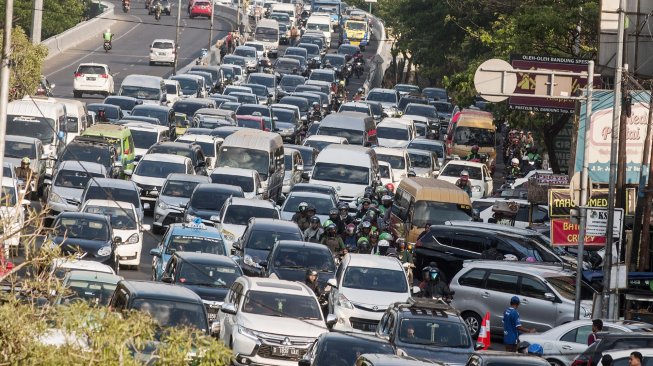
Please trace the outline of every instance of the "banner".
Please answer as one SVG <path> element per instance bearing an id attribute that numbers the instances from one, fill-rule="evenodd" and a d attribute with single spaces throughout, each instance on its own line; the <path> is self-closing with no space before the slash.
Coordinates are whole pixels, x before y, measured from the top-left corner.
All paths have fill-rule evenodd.
<path id="1" fill-rule="evenodd" d="M 557 219 L 551 219 L 551 244 L 558 246 L 565 246 L 578 245 L 579 231 L 578 225 L 571 223 L 569 219 L 555 218 Z M 606 244 L 606 237 L 592 236 L 585 235 L 585 246 L 602 246 Z"/>
<path id="2" fill-rule="evenodd" d="M 565 188 L 549 189 L 549 198 L 548 202 L 549 210 L 549 215 L 551 218 L 560 217 L 569 217 L 571 208 L 577 208 L 570 194 L 569 189 Z M 587 203 L 587 207 L 608 208 L 608 189 L 592 189 L 591 196 Z M 626 188 L 626 204 L 625 215 L 632 216 L 634 215 L 636 199 L 636 192 L 635 188 Z"/>

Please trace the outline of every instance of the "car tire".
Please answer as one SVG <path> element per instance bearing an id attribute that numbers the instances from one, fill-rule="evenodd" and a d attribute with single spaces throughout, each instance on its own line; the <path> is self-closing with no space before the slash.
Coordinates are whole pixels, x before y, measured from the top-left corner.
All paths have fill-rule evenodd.
<path id="1" fill-rule="evenodd" d="M 551 366 L 564 366 L 566 365 L 562 362 L 558 360 L 554 359 L 547 359 L 547 362 L 549 362 Z"/>
<path id="2" fill-rule="evenodd" d="M 151 61 L 149 61 L 149 65 L 152 66 L 154 66 L 155 62 Z"/>
<path id="3" fill-rule="evenodd" d="M 82 98 L 83 93 L 80 91 L 73 91 L 73 94 L 74 98 Z"/>
<path id="4" fill-rule="evenodd" d="M 480 331 L 482 319 L 479 315 L 472 311 L 463 312 L 462 316 L 463 320 L 467 326 L 471 336 L 473 339 L 477 339 L 478 335 Z"/>

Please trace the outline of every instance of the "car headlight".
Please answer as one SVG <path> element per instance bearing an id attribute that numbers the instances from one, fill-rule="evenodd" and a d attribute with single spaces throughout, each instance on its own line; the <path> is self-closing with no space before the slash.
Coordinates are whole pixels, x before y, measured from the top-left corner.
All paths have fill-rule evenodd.
<path id="1" fill-rule="evenodd" d="M 97 252 L 97 255 L 103 257 L 111 255 L 112 249 L 110 246 L 103 246 L 105 247 L 101 247 Z"/>
<path id="2" fill-rule="evenodd" d="M 63 203 L 64 201 L 59 195 L 53 192 L 50 192 L 49 199 L 50 202 L 55 203 Z"/>
<path id="3" fill-rule="evenodd" d="M 253 260 L 253 258 L 249 255 L 245 255 L 243 259 L 243 263 L 249 266 L 257 268 L 261 268 L 261 266 Z"/>
<path id="4" fill-rule="evenodd" d="M 481 186 L 472 186 L 472 191 L 475 192 L 481 192 Z"/>
<path id="5" fill-rule="evenodd" d="M 127 239 L 126 243 L 129 244 L 135 244 L 139 242 L 140 241 L 140 237 L 139 237 L 138 233 L 134 233 Z"/>
<path id="6" fill-rule="evenodd" d="M 158 203 L 158 207 L 163 210 L 167 210 L 168 209 L 168 205 L 164 202 L 163 201 L 159 201 Z"/>
<path id="7" fill-rule="evenodd" d="M 337 298 L 336 297 L 335 305 L 343 307 L 350 310 L 354 309 L 354 307 L 351 303 L 343 294 L 339 294 Z"/>
<path id="8" fill-rule="evenodd" d="M 235 241 L 235 235 L 227 230 L 223 228 L 221 232 L 225 239 L 229 241 Z"/>
<path id="9" fill-rule="evenodd" d="M 255 341 L 257 341 L 259 340 L 257 336 L 254 331 L 251 330 L 242 326 L 238 326 L 238 333 L 242 335 Z"/>

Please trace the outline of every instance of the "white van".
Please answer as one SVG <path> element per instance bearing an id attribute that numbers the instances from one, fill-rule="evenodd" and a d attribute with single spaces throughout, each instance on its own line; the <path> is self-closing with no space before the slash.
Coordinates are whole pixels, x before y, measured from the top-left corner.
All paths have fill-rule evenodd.
<path id="1" fill-rule="evenodd" d="M 88 111 L 85 103 L 74 99 L 57 98 L 57 102 L 64 104 L 66 111 L 66 121 L 64 129 L 66 133 L 66 144 L 70 143 L 75 137 L 80 135 L 86 128 L 87 126 L 91 125 L 91 121 L 88 115 Z"/>
<path id="2" fill-rule="evenodd" d="M 296 9 L 295 4 L 283 3 L 274 3 L 271 7 L 271 12 L 282 13 L 286 13 L 289 17 L 291 22 L 291 26 L 296 26 Z"/>
<path id="3" fill-rule="evenodd" d="M 330 17 L 327 15 L 311 15 L 306 22 L 306 30 L 314 30 L 319 31 L 323 33 L 327 43 L 327 47 L 330 48 L 331 46 L 331 42 L 332 30 Z"/>
<path id="4" fill-rule="evenodd" d="M 132 74 L 125 77 L 121 85 L 118 95 L 133 97 L 143 101 L 144 104 L 149 104 L 166 105 L 167 97 L 167 93 L 165 83 L 163 77 L 156 76 Z"/>
<path id="5" fill-rule="evenodd" d="M 44 159 L 47 159 L 46 166 L 46 176 L 51 177 L 54 165 L 58 156 L 63 150 L 65 146 L 66 137 L 66 133 L 64 128 L 66 123 L 66 106 L 53 98 L 25 96 L 22 100 L 16 100 L 8 103 L 7 110 L 7 122 L 6 129 L 13 135 L 37 138 L 42 141 L 44 149 Z"/>
<path id="6" fill-rule="evenodd" d="M 279 25 L 277 21 L 273 19 L 261 19 L 258 23 L 255 32 L 254 36 L 254 40 L 263 43 L 263 44 L 268 55 L 269 56 L 278 54 L 279 40 Z"/>
<path id="7" fill-rule="evenodd" d="M 412 120 L 397 118 L 385 118 L 376 126 L 376 135 L 378 142 L 378 146 L 393 148 L 403 148 L 407 146 L 410 141 L 416 137 L 416 130 Z"/>
<path id="8" fill-rule="evenodd" d="M 314 167 L 309 182 L 311 184 L 321 184 L 334 187 L 342 201 L 351 202 L 358 198 L 363 196 L 366 187 L 375 185 L 378 181 L 378 163 L 376 155 L 373 149 L 360 146 L 336 144 L 332 144 L 327 146 L 321 151 L 316 159 Z"/>

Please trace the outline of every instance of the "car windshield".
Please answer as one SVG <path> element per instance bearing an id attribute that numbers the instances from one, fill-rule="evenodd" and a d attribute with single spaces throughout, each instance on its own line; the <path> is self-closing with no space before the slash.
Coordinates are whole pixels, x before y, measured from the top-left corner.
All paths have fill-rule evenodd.
<path id="1" fill-rule="evenodd" d="M 188 116 L 193 116 L 197 110 L 208 107 L 205 103 L 197 103 L 182 101 L 178 101 L 173 105 L 173 109 L 175 113 L 182 113 Z"/>
<path id="2" fill-rule="evenodd" d="M 333 82 L 335 81 L 335 75 L 334 73 L 324 72 L 312 72 L 309 79 L 312 80 L 322 81 Z"/>
<path id="3" fill-rule="evenodd" d="M 447 94 L 446 90 L 432 89 L 425 89 L 424 91 L 423 89 L 423 94 L 427 97 L 433 99 L 439 99 L 446 100 L 447 98 Z"/>
<path id="4" fill-rule="evenodd" d="M 349 105 L 344 104 L 339 108 L 338 112 L 349 112 L 347 111 L 363 113 L 369 115 L 370 115 L 370 110 L 367 106 L 363 106 Z"/>
<path id="5" fill-rule="evenodd" d="M 87 189 L 84 196 L 84 200 L 97 199 L 107 199 L 122 202 L 132 203 L 136 208 L 140 207 L 140 197 L 138 192 L 135 188 L 131 190 L 127 189 L 123 189 L 111 187 L 103 187 L 96 185 L 90 185 Z"/>
<path id="6" fill-rule="evenodd" d="M 144 107 L 135 107 L 132 111 L 132 116 L 138 116 L 151 117 L 155 118 L 159 121 L 159 125 L 168 126 L 168 113 L 166 110 L 156 109 Z"/>
<path id="7" fill-rule="evenodd" d="M 408 148 L 412 149 L 430 151 L 430 152 L 434 152 L 437 154 L 438 158 L 443 158 L 444 156 L 444 146 L 439 144 L 421 144 L 417 142 L 411 142 L 408 146 Z"/>
<path id="8" fill-rule="evenodd" d="M 199 85 L 196 79 L 192 78 L 187 78 L 183 77 L 185 78 L 175 78 L 174 80 L 178 81 L 182 90 L 185 94 L 196 92 L 199 87 Z"/>
<path id="9" fill-rule="evenodd" d="M 342 128 L 332 127 L 320 127 L 318 131 L 318 135 L 323 135 L 340 137 L 344 137 L 348 142 L 350 144 L 362 145 L 365 135 L 364 131 L 358 130 L 351 130 Z"/>
<path id="10" fill-rule="evenodd" d="M 324 57 L 323 62 L 324 63 L 328 62 L 333 66 L 339 67 L 344 65 L 346 62 L 344 57 L 340 56 L 330 55 L 328 55 Z"/>
<path id="11" fill-rule="evenodd" d="M 429 154 L 425 154 L 411 153 L 409 152 L 410 165 L 413 167 L 422 168 L 433 168 L 433 163 L 432 158 Z"/>
<path id="12" fill-rule="evenodd" d="M 477 145 L 483 147 L 495 147 L 495 131 L 488 129 L 478 128 L 459 126 L 455 128 L 454 141 L 455 144 L 464 145 Z"/>
<path id="13" fill-rule="evenodd" d="M 287 240 L 302 241 L 303 238 L 298 229 L 294 232 L 282 232 L 263 230 L 255 230 L 252 232 L 246 245 L 248 249 L 271 251 L 276 243 L 281 240 Z"/>
<path id="14" fill-rule="evenodd" d="M 323 32 L 329 32 L 330 30 L 330 25 L 328 24 L 313 23 L 309 23 L 305 25 L 308 30 L 317 30 Z"/>
<path id="15" fill-rule="evenodd" d="M 471 216 L 472 214 L 470 205 L 430 201 L 416 201 L 413 217 L 413 221 L 412 225 L 415 227 L 424 227 L 427 223 L 436 224 L 443 224 L 447 221 L 453 221 L 457 220 L 466 221 L 471 221 Z"/>
<path id="16" fill-rule="evenodd" d="M 74 133 L 79 132 L 78 119 L 77 117 L 72 117 L 68 116 L 66 119 L 65 127 L 65 131 Z"/>
<path id="17" fill-rule="evenodd" d="M 397 103 L 397 98 L 395 93 L 383 92 L 369 92 L 366 98 L 367 101 L 374 101 L 384 103 Z"/>
<path id="18" fill-rule="evenodd" d="M 306 149 L 298 149 L 302 157 L 302 160 L 305 166 L 309 166 L 314 164 L 314 157 L 315 159 L 314 151 Z"/>
<path id="19" fill-rule="evenodd" d="M 136 168 L 134 175 L 147 177 L 162 178 L 166 178 L 169 174 L 174 173 L 186 173 L 186 165 L 184 164 L 161 161 L 144 160 L 139 163 Z"/>
<path id="20" fill-rule="evenodd" d="M 148 151 L 148 154 L 152 154 L 154 153 L 170 155 L 176 155 L 192 159 L 195 157 L 192 148 L 184 146 L 160 144 L 152 146 Z"/>
<path id="21" fill-rule="evenodd" d="M 419 87 L 412 85 L 398 84 L 393 88 L 396 90 L 400 92 L 413 93 L 419 94 L 420 93 L 420 89 Z"/>
<path id="22" fill-rule="evenodd" d="M 335 204 L 330 198 L 322 197 L 307 197 L 299 195 L 290 195 L 286 200 L 284 204 L 284 212 L 296 212 L 298 207 L 301 202 L 306 202 L 315 207 L 317 215 L 329 215 L 329 211 L 333 208 L 335 208 Z"/>
<path id="23" fill-rule="evenodd" d="M 68 170 L 61 170 L 57 173 L 54 184 L 56 186 L 69 188 L 84 189 L 89 180 L 93 177 L 103 177 L 102 174 L 87 172 L 88 171 Z"/>
<path id="24" fill-rule="evenodd" d="M 252 88 L 252 92 L 262 99 L 264 99 L 265 100 L 268 96 L 268 90 L 266 86 L 265 85 L 257 84 L 246 84 L 245 86 Z"/>
<path id="25" fill-rule="evenodd" d="M 285 97 L 281 99 L 280 103 L 293 105 L 298 107 L 301 112 L 305 112 L 308 111 L 309 107 L 309 103 L 307 99 L 303 98 L 289 98 Z"/>
<path id="26" fill-rule="evenodd" d="M 440 174 L 441 176 L 456 177 L 460 177 L 462 171 L 465 170 L 469 173 L 469 178 L 475 180 L 482 180 L 482 172 L 480 167 L 468 166 L 460 164 L 447 164 L 444 168 Z"/>
<path id="27" fill-rule="evenodd" d="M 211 179 L 212 183 L 217 183 L 238 186 L 242 188 L 243 192 L 249 193 L 254 192 L 254 178 L 251 176 L 245 176 L 239 175 L 229 174 L 211 173 Z"/>
<path id="28" fill-rule="evenodd" d="M 451 103 L 445 102 L 435 102 L 431 104 L 436 108 L 438 112 L 450 114 L 453 110 L 453 106 Z"/>
<path id="29" fill-rule="evenodd" d="M 322 150 L 329 145 L 336 143 L 336 142 L 331 141 L 327 141 L 312 139 L 308 139 L 304 142 L 304 146 L 312 147 L 320 151 Z"/>
<path id="30" fill-rule="evenodd" d="M 80 74 L 96 74 L 94 75 L 102 74 L 106 74 L 106 70 L 104 66 L 88 65 L 80 65 L 78 68 L 77 73 Z"/>
<path id="31" fill-rule="evenodd" d="M 295 117 L 295 113 L 293 112 L 294 111 L 277 108 L 273 108 L 272 110 L 273 116 L 277 118 L 278 119 L 277 124 L 277 126 L 280 126 L 280 123 L 287 123 L 292 124 L 292 126 L 288 126 L 288 128 L 292 128 L 296 123 Z"/>
<path id="32" fill-rule="evenodd" d="M 144 130 L 130 129 L 134 142 L 135 148 L 145 149 L 149 149 L 150 147 L 158 142 L 158 132 L 151 130 Z"/>
<path id="33" fill-rule="evenodd" d="M 269 218 L 278 219 L 279 217 L 277 212 L 274 208 L 262 207 L 239 205 L 229 205 L 224 216 L 223 223 L 227 224 L 242 225 L 246 225 L 251 218 Z"/>
<path id="34" fill-rule="evenodd" d="M 235 124 L 239 127 L 255 129 L 261 130 L 263 126 L 264 127 L 259 119 L 253 119 L 241 117 L 237 118 L 237 124 Z"/>
<path id="35" fill-rule="evenodd" d="M 301 249 L 294 247 L 280 247 L 275 253 L 273 258 L 271 259 L 275 267 L 280 268 L 291 268 L 295 269 L 300 268 L 310 268 L 325 272 L 331 273 L 335 272 L 335 264 L 333 260 L 333 256 L 327 248 L 302 247 Z"/>
<path id="36" fill-rule="evenodd" d="M 72 303 L 72 300 L 81 299 L 92 305 L 99 306 L 107 306 L 116 287 L 116 283 L 110 283 L 77 279 L 73 279 L 66 282 L 66 287 L 71 293 L 64 297 L 61 301 L 65 304 Z"/>
<path id="37" fill-rule="evenodd" d="M 280 86 L 289 86 L 296 87 L 296 86 L 304 84 L 305 80 L 303 77 L 297 77 L 289 75 L 285 76 L 283 76 L 280 82 Z"/>
<path id="38" fill-rule="evenodd" d="M 336 355 L 340 361 L 337 365 L 355 365 L 358 358 L 361 354 L 384 354 L 393 355 L 395 352 L 393 346 L 389 343 L 384 343 L 381 341 L 375 341 L 354 336 L 340 339 L 330 339 L 323 343 L 324 352 L 317 352 L 316 357 L 315 365 L 332 365 L 334 360 L 334 355 Z"/>
<path id="39" fill-rule="evenodd" d="M 355 46 L 341 45 L 338 49 L 338 53 L 341 54 L 352 55 L 356 54 L 359 50 L 359 48 Z"/>
<path id="40" fill-rule="evenodd" d="M 551 286 L 563 297 L 571 301 L 575 301 L 576 287 L 576 278 L 573 276 L 569 276 L 562 275 L 558 276 L 545 277 L 546 279 Z M 592 300 L 595 292 L 593 289 L 584 282 L 582 282 L 581 291 L 581 300 Z"/>
<path id="41" fill-rule="evenodd" d="M 55 127 L 54 120 L 49 118 L 28 116 L 20 116 L 7 114 L 7 121 L 6 130 L 8 134 L 28 137 L 37 138 L 43 142 L 43 144 L 50 144 L 53 142 L 55 134 Z"/>
<path id="42" fill-rule="evenodd" d="M 223 58 L 222 64 L 233 64 L 239 66 L 246 67 L 246 61 L 244 58 L 236 56 L 230 56 L 228 55 Z"/>
<path id="43" fill-rule="evenodd" d="M 360 185 L 370 185 L 370 173 L 369 168 L 363 167 L 321 162 L 316 164 L 313 170 L 312 179 L 317 180 L 321 180 L 340 183 Z"/>
<path id="44" fill-rule="evenodd" d="M 207 253 L 221 255 L 225 255 L 224 244 L 220 238 L 201 236 L 199 232 L 198 235 L 177 235 L 173 234 L 167 242 L 165 253 L 171 255 L 173 252 L 178 251 L 203 253 Z"/>
<path id="45" fill-rule="evenodd" d="M 173 49 L 173 43 L 171 42 L 167 42 L 155 41 L 157 42 L 153 42 L 152 48 L 159 49 Z"/>
<path id="46" fill-rule="evenodd" d="M 386 165 L 383 165 L 379 164 L 379 174 L 380 178 L 390 179 L 390 167 Z"/>
<path id="47" fill-rule="evenodd" d="M 122 86 L 120 91 L 120 95 L 123 96 L 133 97 L 138 99 L 153 100 L 159 100 L 161 96 L 161 89 L 147 88 L 140 86 Z"/>
<path id="48" fill-rule="evenodd" d="M 121 118 L 119 110 L 120 111 L 118 107 L 111 105 L 113 106 L 104 106 L 95 104 L 89 104 L 87 107 L 88 110 L 97 113 L 99 113 L 99 111 L 104 111 L 106 118 L 110 120 L 117 120 Z"/>
<path id="49" fill-rule="evenodd" d="M 192 285 L 227 288 L 242 274 L 238 267 L 209 263 L 192 263 L 183 261 L 179 270 L 176 280 L 184 285 Z"/>
<path id="50" fill-rule="evenodd" d="M 164 185 L 162 189 L 161 196 L 175 197 L 184 198 L 190 198 L 195 188 L 199 183 L 193 181 L 171 180 L 167 180 Z"/>
<path id="51" fill-rule="evenodd" d="M 343 281 L 343 287 L 383 292 L 408 293 L 408 285 L 404 271 L 384 269 L 380 268 L 372 268 L 351 266 L 346 269 Z"/>
<path id="52" fill-rule="evenodd" d="M 28 157 L 31 159 L 36 159 L 36 146 L 32 143 L 28 143 L 16 141 L 6 140 L 5 143 L 5 157 L 20 158 Z"/>
<path id="53" fill-rule="evenodd" d="M 191 198 L 190 207 L 193 207 L 194 209 L 212 211 L 219 211 L 223 205 L 226 200 L 234 194 L 233 192 L 225 192 L 210 190 L 199 190 L 195 191 Z"/>
<path id="54" fill-rule="evenodd" d="M 275 78 L 273 77 L 268 77 L 261 75 L 250 75 L 248 81 L 249 84 L 256 84 L 271 88 L 275 86 Z"/>
<path id="55" fill-rule="evenodd" d="M 242 311 L 246 313 L 250 313 L 267 316 L 283 317 L 299 319 L 309 319 L 322 320 L 322 314 L 319 305 L 313 296 L 305 296 L 285 294 L 281 292 L 266 292 L 249 290 L 243 302 Z"/>
<path id="56" fill-rule="evenodd" d="M 408 130 L 404 128 L 393 128 L 381 126 L 376 128 L 377 134 L 377 138 L 381 139 L 402 140 L 409 140 Z"/>
<path id="57" fill-rule="evenodd" d="M 312 44 L 308 44 L 304 43 L 305 44 L 301 44 L 297 47 L 303 48 L 307 50 L 308 57 L 314 57 L 319 56 L 320 50 L 321 49 L 317 46 Z"/>
<path id="58" fill-rule="evenodd" d="M 137 229 L 137 222 L 132 209 L 131 208 L 127 208 L 104 206 L 85 206 L 84 212 L 103 215 L 109 218 L 113 229 L 124 230 L 133 230 Z"/>
<path id="59" fill-rule="evenodd" d="M 347 22 L 345 26 L 347 30 L 362 31 L 366 30 L 367 25 L 366 24 L 365 22 Z"/>
<path id="60" fill-rule="evenodd" d="M 179 92 L 178 91 L 177 85 L 173 84 L 166 84 L 166 93 L 169 94 L 173 94 L 175 95 Z"/>
<path id="61" fill-rule="evenodd" d="M 251 105 L 241 105 L 237 111 L 237 115 L 246 116 L 255 116 L 260 113 L 260 117 L 270 117 L 270 110 L 267 106 Z"/>
<path id="62" fill-rule="evenodd" d="M 410 104 L 405 108 L 404 114 L 409 115 L 416 115 L 434 119 L 438 117 L 437 109 L 433 106 L 414 104 Z"/>
<path id="63" fill-rule="evenodd" d="M 202 304 L 177 301 L 137 298 L 133 301 L 132 308 L 149 314 L 160 326 L 165 327 L 183 326 L 197 329 L 206 330 L 207 326 L 207 316 Z"/>
<path id="64" fill-rule="evenodd" d="M 284 54 L 284 56 L 296 55 L 298 56 L 305 57 L 307 56 L 306 52 L 304 52 L 306 49 L 302 47 L 300 48 L 288 48 Z"/>
<path id="65" fill-rule="evenodd" d="M 217 166 L 226 167 L 233 167 L 256 170 L 263 181 L 267 180 L 268 172 L 270 164 L 270 159 L 268 153 L 264 151 L 238 147 L 230 147 L 222 147 Z"/>
<path id="66" fill-rule="evenodd" d="M 274 42 L 278 41 L 279 30 L 277 29 L 271 28 L 257 27 L 255 33 L 254 39 L 258 41 L 267 42 Z"/>
<path id="67" fill-rule="evenodd" d="M 105 104 L 110 104 L 115 105 L 119 107 L 124 111 L 131 111 L 135 105 L 135 101 L 131 99 L 116 97 L 107 97 L 104 101 Z"/>
<path id="68" fill-rule="evenodd" d="M 190 143 L 200 146 L 205 157 L 214 157 L 215 155 L 215 143 L 211 142 L 197 141 L 184 140 L 184 138 L 180 138 L 175 141 Z"/>
<path id="69" fill-rule="evenodd" d="M 55 235 L 59 237 L 72 238 L 79 238 L 89 240 L 105 241 L 109 240 L 109 229 L 105 222 L 96 219 L 82 218 L 60 217 L 58 221 L 54 224 Z M 71 250 L 71 252 L 75 252 L 78 250 Z"/>
<path id="70" fill-rule="evenodd" d="M 275 68 L 286 70 L 290 70 L 297 69 L 301 66 L 297 60 L 285 59 L 281 59 L 275 64 Z"/>
<path id="71" fill-rule="evenodd" d="M 399 329 L 399 340 L 403 342 L 411 344 L 432 345 L 437 347 L 462 348 L 467 348 L 471 347 L 471 339 L 464 323 L 458 323 L 450 321 L 441 321 L 435 318 L 412 318 L 402 319 Z"/>
<path id="72" fill-rule="evenodd" d="M 389 163 L 393 169 L 405 169 L 406 167 L 406 161 L 404 156 L 388 155 L 381 154 L 377 154 L 377 159 L 380 161 L 384 161 Z"/>

